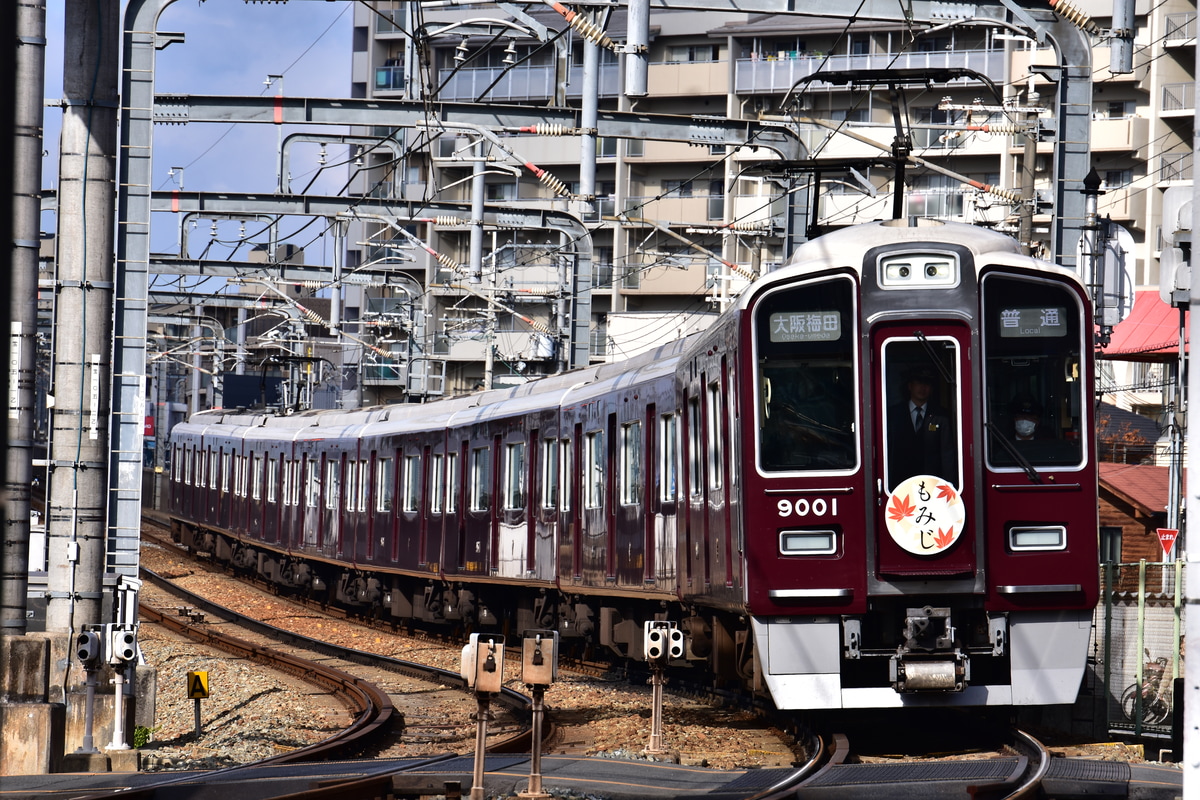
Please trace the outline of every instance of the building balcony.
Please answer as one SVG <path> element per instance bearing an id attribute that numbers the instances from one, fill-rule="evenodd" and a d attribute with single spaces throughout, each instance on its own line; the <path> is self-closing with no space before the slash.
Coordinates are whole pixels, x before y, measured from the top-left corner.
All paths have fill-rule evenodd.
<path id="1" fill-rule="evenodd" d="M 1196 26 L 1197 12 L 1185 12 L 1166 15 L 1165 26 L 1165 33 L 1163 41 L 1166 47 L 1194 47 L 1196 43 Z"/>
<path id="2" fill-rule="evenodd" d="M 1183 83 L 1167 84 L 1162 86 L 1160 112 L 1162 117 L 1190 117 L 1194 115 L 1195 103 L 1195 82 L 1190 82 Z"/>
<path id="3" fill-rule="evenodd" d="M 402 66 L 383 66 L 375 69 L 374 89 L 375 93 L 394 91 L 403 91 L 406 87 L 404 70 Z"/>
<path id="4" fill-rule="evenodd" d="M 1109 216 L 1114 220 L 1130 223 L 1134 228 L 1143 228 L 1146 223 L 1146 189 L 1133 186 L 1126 186 L 1115 189 L 1111 189 L 1099 197 L 1097 211 L 1100 216 Z"/>
<path id="5" fill-rule="evenodd" d="M 1094 119 L 1091 128 L 1091 146 L 1093 152 L 1116 151 L 1128 153 L 1135 158 L 1145 158 L 1140 152 L 1147 146 L 1149 138 L 1149 119 L 1142 117 L 1130 117 L 1122 119 Z"/>
<path id="6" fill-rule="evenodd" d="M 555 342 L 550 336 L 538 332 L 528 331 L 496 331 L 492 338 L 495 354 L 504 360 L 517 359 L 528 361 L 552 360 L 555 356 Z M 485 330 L 480 329 L 469 333 L 464 332 L 452 337 L 438 337 L 436 354 L 448 361 L 482 361 L 486 359 L 488 340 Z"/>
<path id="7" fill-rule="evenodd" d="M 408 36 L 405 30 L 407 13 L 405 9 L 378 9 L 372 15 L 375 21 L 375 34 L 382 37 L 404 37 Z"/>
<path id="8" fill-rule="evenodd" d="M 712 62 L 679 62 L 651 63 L 648 68 L 647 84 L 650 96 L 659 97 L 710 95 L 723 95 L 728 92 L 729 84 L 728 61 L 714 61 Z"/>
<path id="9" fill-rule="evenodd" d="M 637 281 L 627 281 L 623 293 L 627 295 L 703 295 L 712 289 L 713 273 L 721 266 L 714 261 L 683 255 L 671 263 L 639 270 Z"/>
<path id="10" fill-rule="evenodd" d="M 674 195 L 665 197 L 651 196 L 629 196 L 625 204 L 626 212 L 630 217 L 647 219 L 664 225 L 677 224 L 687 224 L 700 225 L 719 223 L 724 219 L 724 195 L 705 195 L 682 196 Z"/>
<path id="11" fill-rule="evenodd" d="M 743 94 L 783 93 L 796 86 L 800 81 L 813 75 L 819 70 L 825 72 L 872 69 L 922 69 L 961 68 L 973 70 L 998 83 L 1004 82 L 1007 74 L 1003 49 L 924 52 L 881 53 L 866 55 L 837 55 L 829 56 L 783 51 L 778 54 L 737 60 L 735 75 L 735 93 Z M 820 81 L 814 81 L 807 86 L 826 90 L 837 87 Z M 974 86 L 982 85 L 979 81 L 964 79 L 951 82 Z"/>
<path id="12" fill-rule="evenodd" d="M 479 99 L 496 102 L 545 102 L 554 98 L 558 75 L 554 65 L 518 65 L 512 68 L 492 67 L 439 70 L 439 81 L 443 85 L 438 96 L 440 100 L 473 102 Z M 606 64 L 599 67 L 599 97 L 616 98 L 619 88 L 619 72 L 616 64 Z M 570 99 L 582 98 L 582 67 L 572 67 L 569 72 L 566 96 Z"/>
<path id="13" fill-rule="evenodd" d="M 1190 150 L 1185 152 L 1163 154 L 1158 157 L 1157 180 L 1159 185 L 1187 182 L 1191 181 L 1193 177 L 1193 154 Z"/>

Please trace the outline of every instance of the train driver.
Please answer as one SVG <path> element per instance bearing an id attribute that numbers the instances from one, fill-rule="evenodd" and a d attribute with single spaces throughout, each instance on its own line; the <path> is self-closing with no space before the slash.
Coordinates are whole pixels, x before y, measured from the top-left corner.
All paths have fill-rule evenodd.
<path id="1" fill-rule="evenodd" d="M 1019 441 L 1033 441 L 1037 435 L 1037 429 L 1040 422 L 1041 408 L 1030 396 L 1022 395 L 1013 400 L 1010 409 L 1014 423 L 1014 440 Z"/>

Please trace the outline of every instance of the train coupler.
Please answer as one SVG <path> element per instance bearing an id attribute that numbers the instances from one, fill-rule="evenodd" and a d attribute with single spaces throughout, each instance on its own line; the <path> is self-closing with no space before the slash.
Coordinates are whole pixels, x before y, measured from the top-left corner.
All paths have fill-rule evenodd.
<path id="1" fill-rule="evenodd" d="M 969 680 L 969 658 L 958 650 L 950 653 L 932 655 L 905 653 L 898 653 L 891 657 L 889 664 L 890 679 L 893 689 L 900 693 L 933 691 L 948 692 L 962 692 Z"/>

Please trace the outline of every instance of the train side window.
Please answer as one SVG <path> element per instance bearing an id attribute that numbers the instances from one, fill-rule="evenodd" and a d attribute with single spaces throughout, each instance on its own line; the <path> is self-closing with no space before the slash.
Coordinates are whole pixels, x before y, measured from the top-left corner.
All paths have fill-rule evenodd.
<path id="1" fill-rule="evenodd" d="M 447 485 L 446 500 L 446 512 L 450 514 L 456 513 L 458 509 L 458 500 L 460 488 L 460 476 L 457 463 L 458 457 L 458 452 L 446 452 L 446 481 Z"/>
<path id="2" fill-rule="evenodd" d="M 262 496 L 262 455 L 252 455 L 252 499 L 256 501 L 261 500 Z"/>
<path id="3" fill-rule="evenodd" d="M 369 462 L 365 460 L 359 460 L 358 465 L 358 477 L 356 510 L 360 512 L 366 512 L 368 508 L 368 498 L 370 487 L 370 479 Z"/>
<path id="4" fill-rule="evenodd" d="M 234 472 L 233 483 L 233 488 L 235 496 L 240 497 L 245 497 L 245 459 L 242 455 L 233 455 L 233 468 Z"/>
<path id="5" fill-rule="evenodd" d="M 713 382 L 708 385 L 707 396 L 708 404 L 706 418 L 706 439 L 708 458 L 708 478 L 710 490 L 718 490 L 722 488 L 724 478 L 723 474 L 722 439 L 720 428 L 722 416 L 721 390 L 719 382 Z"/>
<path id="6" fill-rule="evenodd" d="M 275 503 L 277 499 L 278 461 L 274 458 L 268 457 L 267 462 L 267 497 L 266 499 L 268 503 Z"/>
<path id="7" fill-rule="evenodd" d="M 488 447 L 474 448 L 471 452 L 470 477 L 469 489 L 470 493 L 470 503 L 469 507 L 471 511 L 481 511 L 489 509 L 490 499 L 491 471 L 491 459 Z"/>
<path id="8" fill-rule="evenodd" d="M 228 494 L 230 489 L 231 465 L 231 453 L 222 450 L 220 460 L 221 465 L 220 484 L 220 490 L 222 494 Z"/>
<path id="9" fill-rule="evenodd" d="M 641 504 L 642 499 L 643 478 L 642 461 L 642 433 L 640 420 L 623 425 L 621 431 L 621 503 L 625 505 Z"/>
<path id="10" fill-rule="evenodd" d="M 215 489 L 219 487 L 219 474 L 220 462 L 219 453 L 211 449 L 208 451 L 209 473 L 209 487 Z"/>
<path id="11" fill-rule="evenodd" d="M 504 473 L 505 487 L 505 510 L 517 510 L 524 509 L 526 504 L 526 491 L 525 442 L 520 442 L 506 444 Z"/>
<path id="12" fill-rule="evenodd" d="M 431 455 L 430 464 L 430 512 L 436 514 L 441 514 L 444 510 L 446 481 L 444 457 L 441 453 Z"/>
<path id="13" fill-rule="evenodd" d="M 790 286 L 763 297 L 755 310 L 756 395 L 755 410 L 758 433 L 758 465 L 765 472 L 830 471 L 855 470 L 860 452 L 857 421 L 859 410 L 856 375 L 856 321 L 855 286 L 851 278 L 837 277 Z"/>
<path id="14" fill-rule="evenodd" d="M 403 486 L 403 511 L 408 512 L 414 512 L 419 511 L 420 473 L 420 457 L 416 455 L 406 455 L 404 459 Z"/>
<path id="15" fill-rule="evenodd" d="M 287 506 L 292 505 L 291 489 L 293 468 L 293 462 L 289 459 L 285 458 L 281 458 L 282 484 L 282 505 Z"/>
<path id="16" fill-rule="evenodd" d="M 659 472 L 662 477 L 660 485 L 660 499 L 664 502 L 670 503 L 676 501 L 678 489 L 679 450 L 678 433 L 678 419 L 676 413 L 670 413 L 660 416 L 659 457 Z"/>
<path id="17" fill-rule="evenodd" d="M 336 511 L 338 507 L 341 488 L 340 473 L 340 463 L 336 457 L 331 459 L 326 464 L 325 503 L 327 509 Z"/>
<path id="18" fill-rule="evenodd" d="M 183 481 L 185 485 L 192 486 L 192 471 L 194 455 L 194 449 L 185 450 L 184 456 L 181 460 L 183 463 Z"/>
<path id="19" fill-rule="evenodd" d="M 375 486 L 375 495 L 376 499 L 375 510 L 382 513 L 390 512 L 393 508 L 393 474 L 394 460 L 388 456 L 377 459 L 377 468 Z"/>
<path id="20" fill-rule="evenodd" d="M 693 498 L 703 495 L 703 488 L 700 483 L 701 469 L 702 462 L 701 457 L 701 416 L 699 399 L 691 396 L 688 400 L 688 470 L 690 494 Z"/>
<path id="21" fill-rule="evenodd" d="M 321 491 L 321 478 L 319 462 L 310 454 L 305 459 L 305 467 L 306 473 L 305 477 L 306 491 L 306 507 L 311 508 L 318 508 Z"/>
<path id="22" fill-rule="evenodd" d="M 545 439 L 542 443 L 541 478 L 541 492 L 540 505 L 542 509 L 553 510 L 558 506 L 560 487 L 559 459 L 560 443 L 553 439 Z"/>
<path id="23" fill-rule="evenodd" d="M 587 434 L 585 438 L 584 481 L 585 500 L 584 507 L 589 508 L 601 508 L 603 501 L 604 477 L 604 458 L 603 437 L 601 432 L 595 431 Z"/>

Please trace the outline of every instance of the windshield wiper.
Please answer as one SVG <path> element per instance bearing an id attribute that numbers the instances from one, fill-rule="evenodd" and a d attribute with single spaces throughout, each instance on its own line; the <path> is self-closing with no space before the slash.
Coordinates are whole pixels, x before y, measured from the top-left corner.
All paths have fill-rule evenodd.
<path id="1" fill-rule="evenodd" d="M 992 422 L 988 421 L 983 424 L 992 435 L 1015 460 L 1020 467 L 1024 470 L 1030 481 L 1036 484 L 1042 484 L 1041 476 L 1015 445 L 1006 438 Z"/>
<path id="2" fill-rule="evenodd" d="M 926 337 L 923 332 L 918 330 L 913 333 L 925 350 L 930 360 L 939 372 L 946 385 L 951 386 L 955 385 L 954 377 L 945 365 L 940 357 Z"/>

